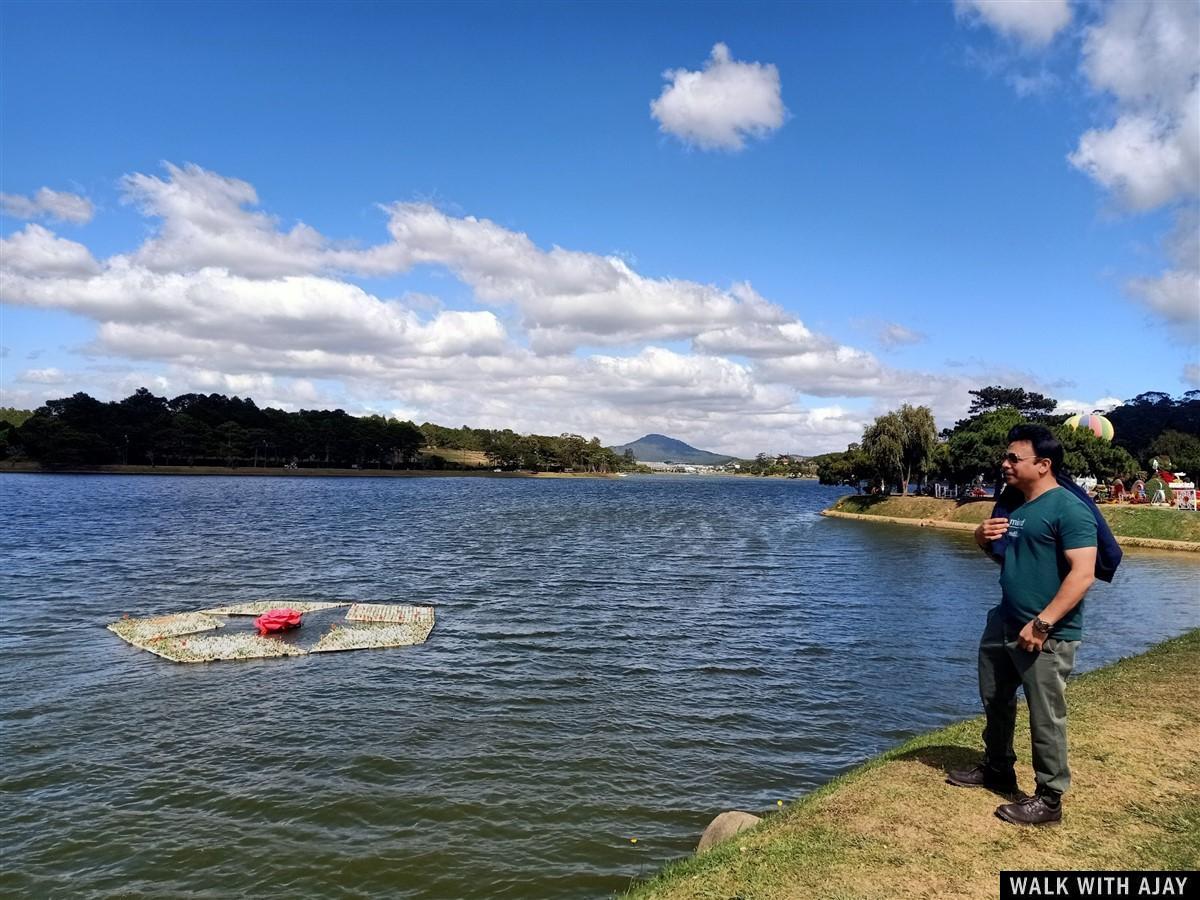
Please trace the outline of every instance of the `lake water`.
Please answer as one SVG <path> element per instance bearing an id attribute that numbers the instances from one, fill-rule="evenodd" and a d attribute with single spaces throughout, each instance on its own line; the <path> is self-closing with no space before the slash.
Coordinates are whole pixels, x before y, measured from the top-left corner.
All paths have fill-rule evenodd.
<path id="1" fill-rule="evenodd" d="M 839 491 L 808 482 L 659 476 L 610 480 L 404 479 L 44 476 L 0 475 L 0 670 L 4 765 L 0 773 L 1 894 L 34 896 L 251 896 L 604 897 L 692 850 L 706 822 L 723 809 L 763 810 L 802 794 L 906 737 L 977 713 L 973 656 L 986 609 L 998 598 L 997 570 L 964 534 L 820 518 Z M 439 624 L 425 646 L 261 661 L 176 665 L 134 649 L 102 628 L 122 615 L 159 614 L 264 596 L 433 604 Z M 1129 552 L 1116 584 L 1093 589 L 1078 669 L 1091 669 L 1200 624 L 1195 556 Z"/>

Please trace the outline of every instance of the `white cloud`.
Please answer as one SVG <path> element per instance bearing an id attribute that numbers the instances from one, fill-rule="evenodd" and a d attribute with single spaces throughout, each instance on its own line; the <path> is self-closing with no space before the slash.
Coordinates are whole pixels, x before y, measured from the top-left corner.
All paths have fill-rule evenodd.
<path id="1" fill-rule="evenodd" d="M 31 223 L 8 238 L 0 238 L 0 271 L 47 276 L 81 276 L 98 272 L 100 267 L 87 248 L 81 244 L 58 237 L 40 225 Z"/>
<path id="2" fill-rule="evenodd" d="M 1068 0 L 954 0 L 955 11 L 958 16 L 969 21 L 979 21 L 1008 36 L 1035 47 L 1045 46 L 1071 21 L 1072 13 Z"/>
<path id="3" fill-rule="evenodd" d="M 1050 92 L 1060 83 L 1056 75 L 1045 69 L 1041 69 L 1031 74 L 1025 74 L 1018 72 L 1012 72 L 1006 76 L 1006 81 L 1020 97 L 1028 97 L 1041 96 Z"/>
<path id="4" fill-rule="evenodd" d="M 667 70 L 663 76 L 669 83 L 650 105 L 652 117 L 659 122 L 660 129 L 700 148 L 736 151 L 743 149 L 747 138 L 762 138 L 781 127 L 787 112 L 782 100 L 778 70 L 774 64 L 734 61 L 726 44 L 716 43 L 702 71 L 681 69 Z"/>
<path id="5" fill-rule="evenodd" d="M 1176 113 L 1130 114 L 1121 116 L 1111 128 L 1090 130 L 1083 135 L 1076 150 L 1068 156 L 1071 164 L 1117 195 L 1133 210 L 1147 210 L 1160 206 L 1182 195 L 1197 192 L 1200 179 L 1200 92 L 1194 91 Z"/>
<path id="6" fill-rule="evenodd" d="M 799 319 L 780 323 L 756 323 L 752 322 L 704 331 L 697 335 L 692 343 L 696 349 L 710 353 L 740 355 L 755 358 L 765 358 L 786 356 L 802 352 L 833 349 L 834 343 L 811 332 Z"/>
<path id="7" fill-rule="evenodd" d="M 110 329 L 100 335 L 143 333 L 170 344 L 172 333 L 182 342 L 228 341 L 267 350 L 329 353 L 455 355 L 497 353 L 504 347 L 508 337 L 493 313 L 486 311 L 443 311 L 427 322 L 395 303 L 387 303 L 351 284 L 323 277 L 301 275 L 269 280 L 245 278 L 212 268 L 178 274 L 153 272 L 115 256 L 101 273 L 89 277 L 55 278 L 3 273 L 0 282 L 6 301 L 38 307 L 63 309 L 93 318 Z"/>
<path id="8" fill-rule="evenodd" d="M 49 218 L 79 224 L 89 223 L 94 214 L 94 207 L 88 199 L 73 193 L 55 191 L 43 186 L 31 197 L 23 195 L 0 193 L 0 211 L 7 215 L 22 219 L 32 219 Z"/>
<path id="9" fill-rule="evenodd" d="M 1164 242 L 1167 257 L 1174 268 L 1165 270 L 1156 277 L 1132 279 L 1125 284 L 1126 293 L 1174 327 L 1173 334 L 1179 341 L 1186 343 L 1200 343 L 1200 211 L 1195 207 L 1184 207 L 1176 212 L 1174 229 Z"/>
<path id="10" fill-rule="evenodd" d="M 539 246 L 524 234 L 472 216 L 453 216 L 423 203 L 395 203 L 381 208 L 387 215 L 387 239 L 365 249 L 330 240 L 303 225 L 287 227 L 262 210 L 252 185 L 192 166 L 168 166 L 164 178 L 133 174 L 124 180 L 127 199 L 159 225 L 140 246 L 104 259 L 34 223 L 5 240 L 0 298 L 9 303 L 71 312 L 95 322 L 95 336 L 82 350 L 88 358 L 118 363 L 71 373 L 16 392 L 34 402 L 80 390 L 110 398 L 124 396 L 142 384 L 169 395 L 195 390 L 249 395 L 262 405 L 411 410 L 420 419 L 531 431 L 614 435 L 642 429 L 677 434 L 731 454 L 768 446 L 800 453 L 835 449 L 860 436 L 865 413 L 832 402 L 805 409 L 801 396 L 905 398 L 957 414 L 967 383 L 886 368 L 871 354 L 822 336 L 742 282 L 724 288 L 676 278 L 650 278 L 637 272 L 627 257 Z M 435 296 L 407 293 L 399 299 L 381 299 L 346 279 L 346 273 L 398 276 L 421 266 L 443 267 L 470 288 L 478 309 L 449 309 Z M 692 343 L 689 353 L 660 345 L 665 341 Z M 508 333 L 494 309 L 510 309 Z"/>
<path id="11" fill-rule="evenodd" d="M 1083 413 L 1091 413 L 1096 410 L 1106 412 L 1124 403 L 1122 398 L 1111 396 L 1105 396 L 1092 401 L 1082 401 L 1070 399 L 1059 400 L 1055 411 L 1057 415 Z"/>
<path id="12" fill-rule="evenodd" d="M 69 381 L 69 376 L 58 368 L 51 367 L 39 369 L 27 369 L 16 376 L 16 381 L 30 384 L 59 385 Z"/>
<path id="13" fill-rule="evenodd" d="M 879 343 L 886 348 L 919 344 L 929 339 L 924 333 L 911 329 L 901 324 L 888 322 L 884 323 L 877 336 Z"/>
<path id="14" fill-rule="evenodd" d="M 1182 381 L 1193 389 L 1200 389 L 1200 364 L 1196 363 L 1190 363 L 1185 366 L 1181 376 Z"/>
<path id="15" fill-rule="evenodd" d="M 1101 20 L 1086 30 L 1082 52 L 1084 72 L 1097 90 L 1107 90 L 1124 101 L 1154 103 L 1163 98 L 1173 102 L 1191 93 L 1196 75 L 1197 33 L 1200 28 L 1200 11 L 1195 3 L 1172 0 L 1125 1 L 1107 4 Z"/>
<path id="16" fill-rule="evenodd" d="M 472 288 L 478 299 L 491 305 L 517 305 L 532 343 L 545 352 L 562 352 L 584 344 L 607 345 L 688 338 L 702 330 L 742 322 L 781 322 L 789 318 L 780 308 L 758 296 L 748 284 L 737 284 L 726 290 L 681 279 L 652 279 L 638 274 L 621 258 L 559 248 L 540 249 L 524 234 L 508 230 L 488 220 L 469 216 L 456 218 L 423 203 L 398 203 L 387 206 L 392 243 L 360 251 L 340 251 L 329 256 L 334 265 L 371 272 L 402 271 L 416 264 L 443 265 Z"/>
<path id="17" fill-rule="evenodd" d="M 1102 20 L 1087 29 L 1083 47 L 1082 69 L 1095 90 L 1110 93 L 1116 101 L 1119 114 L 1112 126 L 1086 131 L 1069 161 L 1119 197 L 1133 210 L 1146 210 L 1200 191 L 1200 40 L 1200 5 L 1186 0 L 1149 0 L 1145 2 L 1113 2 L 1106 7 Z"/>
<path id="18" fill-rule="evenodd" d="M 163 220 L 159 232 L 136 251 L 133 261 L 155 272 L 179 272 L 211 267 L 225 268 L 242 276 L 262 278 L 319 271 L 326 242 L 315 230 L 299 222 L 289 232 L 278 231 L 276 219 L 264 213 L 245 208 L 258 205 L 257 192 L 248 182 L 225 177 L 190 163 L 181 167 L 166 162 L 167 179 L 136 173 L 123 177 L 124 201 L 135 205 L 145 215 Z"/>
<path id="19" fill-rule="evenodd" d="M 1200 273 L 1194 270 L 1173 270 L 1151 279 L 1134 279 L 1127 283 L 1128 292 L 1149 309 L 1169 322 L 1183 327 L 1187 338 L 1192 341 L 1200 340 Z"/>

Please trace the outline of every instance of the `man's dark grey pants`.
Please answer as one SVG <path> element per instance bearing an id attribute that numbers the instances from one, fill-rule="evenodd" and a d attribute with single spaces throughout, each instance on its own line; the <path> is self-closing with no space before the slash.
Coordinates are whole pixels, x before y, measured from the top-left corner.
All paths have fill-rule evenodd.
<path id="1" fill-rule="evenodd" d="M 979 689 L 986 717 L 984 732 L 985 765 L 998 772 L 1009 772 L 1017 759 L 1013 747 L 1017 689 L 1023 686 L 1028 706 L 1032 744 L 1032 758 L 1038 792 L 1060 795 L 1068 789 L 1070 782 L 1067 747 L 1067 711 L 1065 695 L 1066 680 L 1073 669 L 1078 642 L 1047 638 L 1040 653 L 1018 648 L 1017 639 L 1021 627 L 1009 622 L 997 606 L 989 611 L 986 626 L 980 642 L 978 659 Z"/>

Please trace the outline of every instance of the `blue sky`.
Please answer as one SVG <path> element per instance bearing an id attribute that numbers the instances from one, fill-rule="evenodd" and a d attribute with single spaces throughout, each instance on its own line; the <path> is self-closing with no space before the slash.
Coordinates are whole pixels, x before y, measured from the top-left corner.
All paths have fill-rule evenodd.
<path id="1" fill-rule="evenodd" d="M 813 452 L 844 447 L 875 414 L 904 402 L 929 403 L 945 425 L 964 412 L 972 386 L 1019 383 L 1088 410 L 1144 391 L 1200 388 L 1197 186 L 1195 3 L 946 2 L 942 3 L 594 4 L 5 3 L 2 54 L 0 404 L 28 407 L 77 390 L 112 399 L 144 384 L 161 394 L 215 390 L 289 408 L 333 406 L 455 424 L 594 434 L 613 444 L 656 430 L 716 450 Z"/>

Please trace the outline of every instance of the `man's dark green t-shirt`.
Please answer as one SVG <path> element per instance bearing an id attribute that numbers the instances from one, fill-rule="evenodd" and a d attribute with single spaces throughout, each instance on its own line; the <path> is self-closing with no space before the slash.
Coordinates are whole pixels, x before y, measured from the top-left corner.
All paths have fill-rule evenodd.
<path id="1" fill-rule="evenodd" d="M 1093 515 L 1085 503 L 1063 488 L 1055 487 L 1018 507 L 1010 516 L 1007 534 L 1010 540 L 1005 553 L 1000 580 L 1003 592 L 1002 609 L 1011 622 L 1022 627 L 1042 612 L 1058 591 L 1070 567 L 1063 551 L 1097 546 L 1097 529 Z M 1082 601 L 1054 626 L 1051 635 L 1058 640 L 1081 640 L 1084 605 Z"/>

